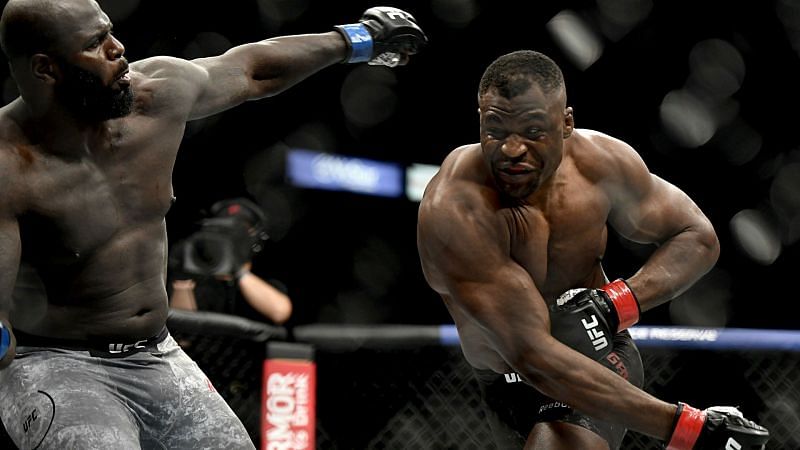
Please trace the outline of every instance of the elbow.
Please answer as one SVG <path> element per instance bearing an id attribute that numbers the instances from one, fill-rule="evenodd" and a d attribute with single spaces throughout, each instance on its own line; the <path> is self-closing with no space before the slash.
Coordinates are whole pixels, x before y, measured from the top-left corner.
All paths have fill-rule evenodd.
<path id="1" fill-rule="evenodd" d="M 289 89 L 293 84 L 287 79 L 278 75 L 273 77 L 267 76 L 252 77 L 250 80 L 251 88 L 250 100 L 256 100 L 275 96 Z"/>
<path id="2" fill-rule="evenodd" d="M 709 246 L 709 253 L 710 265 L 714 265 L 718 261 L 720 253 L 720 243 L 715 233 L 713 236 L 713 244 Z"/>
<path id="3" fill-rule="evenodd" d="M 230 59 L 228 65 L 217 70 L 226 70 L 232 73 L 240 83 L 238 96 L 244 101 L 260 99 L 277 95 L 290 87 L 291 59 L 287 58 L 276 43 L 268 40 L 257 43 L 246 44 L 232 49 L 224 54 Z M 230 73 L 224 74 L 230 77 Z"/>
<path id="4" fill-rule="evenodd" d="M 307 76 L 307 67 L 289 50 L 283 48 L 275 42 L 266 41 L 259 44 L 262 48 L 261 56 L 247 70 L 251 93 L 251 100 L 275 96 L 289 89 Z"/>
<path id="5" fill-rule="evenodd" d="M 698 248 L 707 264 L 709 269 L 717 262 L 720 254 L 720 242 L 712 224 L 706 219 L 703 225 L 698 228 Z"/>
<path id="6" fill-rule="evenodd" d="M 281 325 L 288 321 L 292 314 L 293 308 L 291 301 L 288 298 L 278 306 L 274 312 L 272 319 L 275 324 Z"/>
<path id="7" fill-rule="evenodd" d="M 249 80 L 250 85 L 248 89 L 247 100 L 251 101 L 271 97 L 279 94 L 289 88 L 289 84 L 283 81 L 280 77 L 276 78 L 261 78 L 253 76 Z"/>

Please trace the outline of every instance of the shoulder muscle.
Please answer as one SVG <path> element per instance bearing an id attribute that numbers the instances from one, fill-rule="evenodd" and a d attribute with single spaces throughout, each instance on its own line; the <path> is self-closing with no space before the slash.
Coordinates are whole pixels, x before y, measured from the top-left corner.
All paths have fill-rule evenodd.
<path id="1" fill-rule="evenodd" d="M 479 192 L 480 187 L 468 181 L 449 181 L 446 186 L 434 185 L 420 204 L 418 223 L 418 246 L 426 276 L 435 274 L 450 282 L 467 281 L 478 281 L 491 278 L 489 267 L 494 263 L 498 266 L 500 259 L 507 258 L 509 245 L 509 234 L 504 222 L 491 205 Z"/>
<path id="2" fill-rule="evenodd" d="M 136 86 L 139 90 L 149 92 L 153 102 L 149 107 L 155 110 L 165 107 L 176 112 L 182 112 L 188 118 L 190 112 L 197 100 L 201 95 L 210 78 L 207 70 L 200 65 L 183 59 L 171 57 L 160 56 L 142 60 L 131 64 L 131 70 L 141 76 L 140 83 Z"/>

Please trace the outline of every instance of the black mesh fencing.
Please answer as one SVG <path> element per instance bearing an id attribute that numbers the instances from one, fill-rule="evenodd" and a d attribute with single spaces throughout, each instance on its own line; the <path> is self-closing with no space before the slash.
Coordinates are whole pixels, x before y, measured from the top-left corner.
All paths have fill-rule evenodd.
<path id="1" fill-rule="evenodd" d="M 481 407 L 478 386 L 458 347 L 438 345 L 430 329 L 422 330 L 426 338 L 404 339 L 415 334 L 393 327 L 388 334 L 379 335 L 381 328 L 363 329 L 342 328 L 340 334 L 330 325 L 316 330 L 313 325 L 294 333 L 316 344 L 317 384 L 317 449 L 494 449 Z M 739 406 L 748 417 L 769 428 L 773 437 L 767 449 L 800 449 L 800 351 L 733 351 L 677 350 L 648 346 L 640 348 L 645 368 L 645 390 L 667 402 L 683 401 L 700 408 L 716 405 Z M 241 419 L 256 445 L 260 449 L 261 380 L 267 342 L 287 339 L 286 330 L 238 319 L 232 320 L 216 315 L 173 316 L 169 324 L 171 333 L 198 364 Z M 623 449 L 647 450 L 664 448 L 657 440 L 629 431 Z M 14 448 L 0 430 L 0 448 Z"/>
<path id="2" fill-rule="evenodd" d="M 481 409 L 477 383 L 458 349 L 451 348 L 425 348 L 390 352 L 361 350 L 348 354 L 329 354 L 318 352 L 319 375 L 318 410 L 318 449 L 494 449 Z M 673 351 L 642 349 L 647 378 L 645 390 L 667 401 L 684 401 L 698 407 L 717 405 L 738 405 L 746 414 L 769 428 L 773 436 L 768 449 L 800 449 L 800 353 L 782 353 Z M 621 448 L 643 450 L 664 448 L 658 440 L 630 431 Z"/>
<path id="3" fill-rule="evenodd" d="M 494 449 L 481 409 L 478 386 L 458 347 L 432 345 L 398 346 L 388 349 L 365 347 L 349 349 L 319 345 L 316 350 L 317 376 L 317 449 Z M 800 353 L 780 352 L 670 350 L 649 347 L 641 349 L 646 373 L 645 390 L 666 401 L 683 401 L 700 408 L 715 405 L 738 405 L 748 417 L 768 427 L 773 436 L 768 449 L 800 449 Z M 261 365 L 264 355 L 264 344 L 238 340 L 232 336 L 186 335 L 173 328 L 172 333 L 181 341 L 192 343 L 186 350 L 198 363 L 241 418 L 257 445 L 260 408 Z M 662 449 L 663 445 L 654 439 L 629 431 L 623 445 L 624 449 Z"/>

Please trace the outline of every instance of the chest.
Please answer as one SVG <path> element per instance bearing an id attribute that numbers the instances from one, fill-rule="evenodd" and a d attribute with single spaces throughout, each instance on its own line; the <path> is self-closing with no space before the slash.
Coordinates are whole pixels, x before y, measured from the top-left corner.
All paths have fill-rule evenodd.
<path id="1" fill-rule="evenodd" d="M 149 145 L 140 138 L 123 130 L 95 145 L 79 157 L 64 157 L 40 151 L 26 172 L 28 199 L 26 211 L 20 218 L 20 223 L 23 245 L 28 257 L 56 260 L 76 258 L 99 248 L 120 233 L 148 222 L 163 220 L 172 200 L 171 174 L 173 157 L 166 156 L 160 145 Z"/>
<path id="2" fill-rule="evenodd" d="M 510 215 L 508 220 L 511 239 L 511 256 L 530 273 L 536 285 L 545 297 L 556 296 L 568 288 L 586 284 L 601 274 L 600 263 L 605 251 L 607 236 L 606 222 L 609 210 L 609 201 L 602 191 L 588 183 L 578 180 L 553 192 L 538 208 L 524 208 Z"/>

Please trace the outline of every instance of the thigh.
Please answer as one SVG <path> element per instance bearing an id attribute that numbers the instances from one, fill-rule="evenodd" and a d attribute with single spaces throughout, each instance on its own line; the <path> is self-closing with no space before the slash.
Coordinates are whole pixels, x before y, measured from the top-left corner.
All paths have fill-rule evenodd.
<path id="1" fill-rule="evenodd" d="M 244 426 L 240 420 L 216 390 L 197 364 L 176 345 L 171 337 L 166 343 L 167 349 L 164 357 L 176 379 L 180 400 L 180 412 L 172 417 L 168 433 L 151 435 L 144 448 L 155 448 L 182 449 L 213 448 L 237 450 L 255 448 Z"/>
<path id="2" fill-rule="evenodd" d="M 20 354 L 9 367 L 0 372 L 0 399 L 2 420 L 10 437 L 20 449 L 48 449 L 61 450 L 69 448 L 94 449 L 107 449 L 111 444 L 114 449 L 139 449 L 139 430 L 136 422 L 130 412 L 109 387 L 102 369 L 92 362 L 92 358 L 83 352 L 38 350 L 27 351 L 20 347 Z"/>
<path id="3" fill-rule="evenodd" d="M 497 374 L 490 371 L 476 371 L 475 373 L 480 387 L 486 414 L 496 445 L 502 449 L 534 448 L 538 449 L 559 448 L 618 449 L 627 430 L 623 427 L 581 414 L 569 406 L 546 396 L 531 386 L 521 382 L 517 374 Z M 643 375 L 642 365 L 638 350 L 627 332 L 623 332 L 614 337 L 614 349 L 607 358 L 599 362 L 638 387 L 642 387 Z M 574 442 L 584 443 L 575 446 Z"/>
<path id="4" fill-rule="evenodd" d="M 474 373 L 481 393 L 481 401 L 494 444 L 499 450 L 514 449 L 522 449 L 533 425 L 536 423 L 539 407 L 547 398 L 530 386 L 522 382 L 516 373 L 498 374 L 492 371 L 475 369 Z"/>
<path id="5" fill-rule="evenodd" d="M 538 434 L 542 434 L 542 440 L 562 442 L 587 441 L 583 446 L 572 448 L 583 448 L 618 449 L 621 445 L 627 430 L 623 426 L 585 415 L 562 403 L 551 400 L 540 406 L 538 423 L 529 437 L 528 443 L 537 442 Z M 614 350 L 604 359 L 598 362 L 618 374 L 637 387 L 641 388 L 643 381 L 643 369 L 639 352 L 629 334 L 625 331 L 616 335 L 614 339 Z M 546 445 L 529 448 L 550 448 Z"/>
<path id="6" fill-rule="evenodd" d="M 609 450 L 609 443 L 603 438 L 594 432 L 575 424 L 560 422 L 544 422 L 535 425 L 524 447 L 525 450 L 573 450 L 577 449 L 586 450 Z"/>

